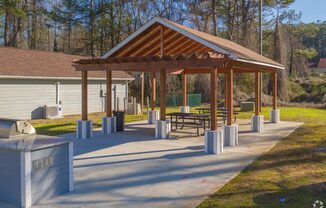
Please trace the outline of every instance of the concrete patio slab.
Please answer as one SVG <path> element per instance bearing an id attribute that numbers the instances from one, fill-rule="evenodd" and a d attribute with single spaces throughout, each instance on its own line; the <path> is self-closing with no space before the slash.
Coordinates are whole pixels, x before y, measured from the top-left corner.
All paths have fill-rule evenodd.
<path id="1" fill-rule="evenodd" d="M 224 152 L 218 155 L 204 155 L 204 136 L 198 137 L 194 130 L 188 129 L 172 133 L 173 140 L 155 140 L 154 135 L 154 125 L 147 124 L 147 121 L 130 124 L 126 126 L 126 131 L 108 135 L 104 135 L 99 132 L 94 132 L 94 138 L 85 140 L 74 140 L 75 155 L 74 162 L 75 189 L 73 192 L 44 201 L 34 207 L 40 208 L 51 207 L 148 207 L 194 207 L 206 197 L 213 193 L 229 181 L 261 154 L 269 150 L 281 139 L 287 136 L 303 123 L 293 122 L 281 122 L 277 124 L 265 123 L 264 133 L 251 133 L 249 120 L 239 120 L 239 145 L 234 147 L 225 147 Z M 61 136 L 67 139 L 75 138 L 74 133 Z"/>

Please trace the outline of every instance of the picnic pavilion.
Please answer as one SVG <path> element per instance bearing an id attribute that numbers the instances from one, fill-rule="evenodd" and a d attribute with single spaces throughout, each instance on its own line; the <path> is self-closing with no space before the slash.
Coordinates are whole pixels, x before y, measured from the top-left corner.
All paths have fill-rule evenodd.
<path id="1" fill-rule="evenodd" d="M 100 58 L 74 60 L 73 64 L 76 70 L 81 72 L 82 80 L 82 119 L 77 122 L 77 138 L 83 138 L 92 137 L 92 123 L 88 118 L 87 93 L 88 71 L 106 71 L 107 100 L 112 100 L 112 71 L 141 72 L 149 73 L 151 78 L 151 109 L 148 113 L 150 123 L 155 123 L 155 138 L 160 139 L 168 138 L 171 130 L 171 122 L 166 119 L 166 84 L 167 74 L 182 74 L 183 90 L 183 106 L 180 107 L 180 111 L 185 113 L 189 112 L 189 106 L 186 106 L 187 80 L 187 74 L 210 74 L 210 86 L 211 91 L 210 110 L 210 129 L 205 132 L 205 143 L 212 141 L 232 146 L 237 144 L 238 127 L 233 121 L 233 79 L 235 73 L 251 73 L 255 78 L 255 113 L 252 118 L 252 131 L 260 133 L 263 129 L 263 116 L 259 115 L 261 103 L 261 91 L 260 84 L 262 73 L 269 73 L 272 79 L 273 108 L 271 112 L 271 123 L 279 122 L 280 113 L 277 107 L 277 71 L 284 70 L 284 66 L 257 53 L 252 51 L 229 40 L 224 39 L 202 32 L 187 27 L 161 18 L 155 17 Z M 220 72 L 225 75 L 224 93 L 227 112 L 227 121 L 223 128 L 217 128 L 217 76 Z M 103 133 L 109 134 L 115 132 L 116 121 L 112 114 L 112 105 L 109 101 L 106 108 L 106 116 L 102 121 Z M 159 73 L 160 83 L 160 110 L 155 110 L 156 92 L 156 78 Z"/>

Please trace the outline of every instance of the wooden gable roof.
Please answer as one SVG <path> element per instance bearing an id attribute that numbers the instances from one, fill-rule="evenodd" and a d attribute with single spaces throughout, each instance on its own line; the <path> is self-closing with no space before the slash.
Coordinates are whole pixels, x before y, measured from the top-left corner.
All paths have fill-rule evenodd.
<path id="1" fill-rule="evenodd" d="M 160 55 L 160 26 L 164 26 L 164 55 L 188 54 L 191 53 L 214 52 L 223 54 L 227 56 L 232 60 L 246 64 L 251 64 L 265 66 L 280 69 L 284 69 L 284 66 L 253 51 L 231 41 L 196 30 L 190 28 L 167 20 L 165 19 L 156 17 L 150 21 L 119 44 L 106 53 L 102 58 L 133 57 Z"/>

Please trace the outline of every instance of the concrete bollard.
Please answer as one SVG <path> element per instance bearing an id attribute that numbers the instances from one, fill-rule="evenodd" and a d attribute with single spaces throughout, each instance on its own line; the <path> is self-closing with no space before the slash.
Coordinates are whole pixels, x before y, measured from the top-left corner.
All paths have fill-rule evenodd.
<path id="1" fill-rule="evenodd" d="M 205 133 L 205 154 L 219 154 L 223 152 L 224 141 L 223 140 L 224 134 L 222 129 L 220 130 L 206 130 Z"/>
<path id="2" fill-rule="evenodd" d="M 102 117 L 102 133 L 105 134 L 111 134 L 116 133 L 117 129 L 116 124 L 116 117 Z"/>
<path id="3" fill-rule="evenodd" d="M 155 124 L 157 120 L 161 119 L 159 118 L 160 114 L 159 116 L 160 111 L 158 110 L 154 110 L 152 111 L 148 111 L 148 124 Z"/>
<path id="4" fill-rule="evenodd" d="M 238 143 L 238 125 L 234 124 L 232 125 L 228 125 L 224 126 L 224 146 L 236 146 Z"/>
<path id="5" fill-rule="evenodd" d="M 190 106 L 180 106 L 180 112 L 183 113 L 190 113 Z"/>
<path id="6" fill-rule="evenodd" d="M 280 121 L 280 110 L 278 109 L 274 110 L 273 109 L 270 113 L 270 122 L 273 123 L 279 123 Z"/>
<path id="7" fill-rule="evenodd" d="M 158 139 L 168 139 L 170 138 L 171 128 L 171 121 L 169 120 L 158 120 L 156 121 L 155 132 L 155 138 Z"/>
<path id="8" fill-rule="evenodd" d="M 261 115 L 257 116 L 252 116 L 251 123 L 251 128 L 252 132 L 262 132 L 264 129 L 264 117 Z"/>
<path id="9" fill-rule="evenodd" d="M 91 120 L 78 120 L 77 123 L 77 127 L 76 138 L 79 139 L 83 139 L 92 138 L 93 136 L 93 130 L 92 126 L 93 124 Z"/>

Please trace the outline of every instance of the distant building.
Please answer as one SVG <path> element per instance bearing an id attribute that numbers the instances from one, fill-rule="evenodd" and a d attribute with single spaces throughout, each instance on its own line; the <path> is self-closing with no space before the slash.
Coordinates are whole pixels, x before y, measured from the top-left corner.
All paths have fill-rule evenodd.
<path id="1" fill-rule="evenodd" d="M 309 63 L 309 69 L 311 73 L 320 74 L 326 74 L 326 58 L 320 58 L 319 62 Z"/>
<path id="2" fill-rule="evenodd" d="M 60 105 L 62 110 L 62 115 L 81 114 L 81 73 L 76 71 L 72 65 L 72 60 L 86 58 L 82 56 L 70 55 L 62 53 L 20 49 L 5 47 L 0 47 L 0 118 L 28 119 L 41 118 L 45 116 L 44 105 L 49 105 L 53 106 Z M 89 72 L 88 96 L 89 104 L 88 103 L 89 112 L 101 112 L 105 110 L 106 100 L 106 84 L 105 73 L 101 72 Z M 117 100 L 119 100 L 119 109 L 123 110 L 124 104 L 124 98 L 128 96 L 128 84 L 133 78 L 125 72 L 113 71 L 112 102 L 115 109 L 118 105 Z"/>

